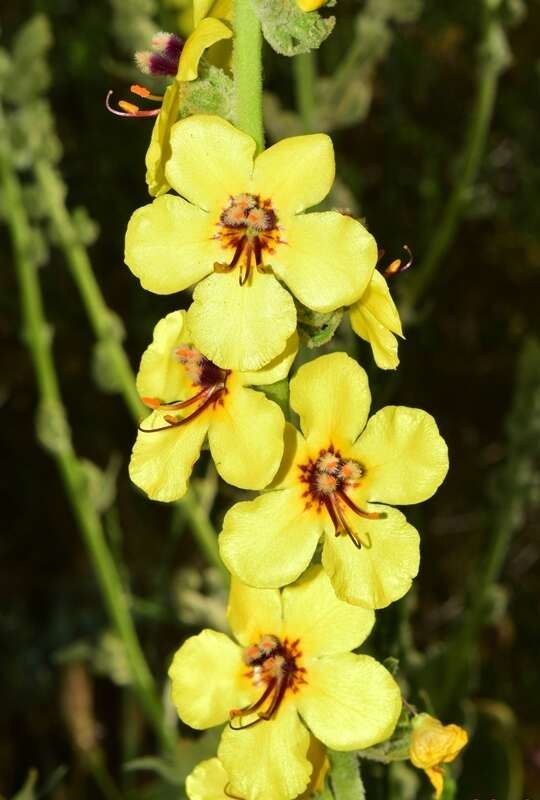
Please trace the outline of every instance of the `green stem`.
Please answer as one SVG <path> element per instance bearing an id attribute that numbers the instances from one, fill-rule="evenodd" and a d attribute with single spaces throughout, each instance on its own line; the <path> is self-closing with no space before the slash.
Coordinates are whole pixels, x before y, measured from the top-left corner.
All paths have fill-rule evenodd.
<path id="1" fill-rule="evenodd" d="M 42 160 L 36 163 L 35 172 L 55 234 L 65 255 L 66 260 L 78 289 L 96 338 L 106 346 L 116 378 L 126 405 L 137 424 L 145 411 L 137 392 L 134 374 L 115 327 L 113 315 L 105 302 L 99 285 L 94 275 L 91 262 L 84 246 L 80 241 L 64 201 L 62 184 L 55 170 L 46 162 Z M 212 564 L 218 567 L 223 574 L 227 575 L 219 557 L 216 533 L 207 516 L 201 509 L 191 487 L 180 504 L 201 550 Z"/>
<path id="2" fill-rule="evenodd" d="M 504 39 L 504 32 L 493 12 L 489 10 L 486 0 L 484 30 L 480 46 L 480 61 L 476 93 L 463 151 L 460 158 L 461 170 L 444 209 L 440 223 L 436 226 L 434 234 L 428 245 L 426 253 L 421 262 L 410 274 L 403 292 L 403 313 L 405 317 L 412 317 L 447 253 L 456 235 L 463 209 L 469 197 L 470 190 L 476 179 L 481 165 L 495 106 L 499 77 L 507 63 L 504 51 L 501 55 Z"/>
<path id="3" fill-rule="evenodd" d="M 234 29 L 233 70 L 235 91 L 234 114 L 236 125 L 255 140 L 258 153 L 264 149 L 264 133 L 262 111 L 262 34 L 259 20 L 255 12 L 252 0 L 234 0 L 233 25 Z"/>
<path id="4" fill-rule="evenodd" d="M 363 783 L 360 774 L 360 764 L 356 753 L 344 752 L 328 751 L 329 758 L 331 763 L 331 771 L 330 776 L 332 787 L 334 797 L 338 800 L 365 800 L 365 793 Z"/>
<path id="5" fill-rule="evenodd" d="M 66 492 L 91 557 L 108 613 L 124 645 L 135 689 L 148 718 L 165 748 L 174 748 L 174 736 L 163 724 L 163 713 L 153 680 L 138 640 L 128 609 L 128 601 L 123 592 L 120 578 L 107 544 L 99 516 L 89 501 L 83 473 L 73 447 L 67 423 L 60 428 L 61 433 L 50 447 L 63 480 Z M 31 234 L 18 179 L 12 167 L 9 155 L 4 145 L 0 150 L 0 181 L 4 190 L 6 216 L 14 247 L 15 263 L 20 290 L 23 321 L 24 339 L 30 351 L 36 375 L 42 409 L 53 412 L 58 421 L 65 418 L 59 386 L 52 356 L 50 337 L 44 314 L 38 278 L 31 251 Z"/>
<path id="6" fill-rule="evenodd" d="M 199 547 L 206 557 L 209 563 L 217 568 L 223 579 L 227 583 L 229 579 L 229 574 L 220 558 L 217 543 L 216 532 L 207 515 L 204 511 L 194 489 L 190 486 L 180 505 L 181 508 L 186 515 L 191 525 L 191 529 L 197 540 Z"/>
<path id="7" fill-rule="evenodd" d="M 296 107 L 302 119 L 304 130 L 307 133 L 313 132 L 316 128 L 315 121 L 316 112 L 315 97 L 315 91 L 317 74 L 316 57 L 314 50 L 298 55 L 293 58 L 293 68 L 295 84 L 295 89 Z"/>
<path id="8" fill-rule="evenodd" d="M 107 768 L 103 753 L 100 749 L 89 752 L 86 756 L 85 761 L 86 765 L 101 793 L 106 800 L 122 800 L 123 796 L 115 784 Z"/>
<path id="9" fill-rule="evenodd" d="M 145 410 L 137 392 L 133 373 L 127 356 L 115 330 L 113 315 L 106 304 L 94 274 L 85 246 L 81 243 L 70 215 L 64 203 L 63 188 L 60 180 L 52 165 L 40 159 L 35 165 L 35 174 L 56 236 L 63 250 L 72 275 L 80 294 L 96 337 L 100 341 L 106 344 L 111 362 L 126 404 L 134 419 L 139 421 Z"/>

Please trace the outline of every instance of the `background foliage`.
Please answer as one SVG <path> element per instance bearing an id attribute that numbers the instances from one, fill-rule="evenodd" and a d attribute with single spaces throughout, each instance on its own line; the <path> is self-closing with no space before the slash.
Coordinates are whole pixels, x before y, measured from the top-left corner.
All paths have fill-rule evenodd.
<path id="1" fill-rule="evenodd" d="M 540 410 L 540 346 L 537 339 L 540 278 L 540 184 L 538 2 L 422 2 L 418 0 L 341 0 L 332 11 L 338 23 L 317 54 L 316 102 L 295 115 L 294 63 L 265 48 L 267 126 L 271 139 L 311 127 L 333 131 L 340 182 L 333 202 L 363 216 L 389 259 L 399 256 L 405 242 L 414 251 L 416 267 L 393 280 L 393 289 L 407 317 L 399 370 L 394 375 L 377 371 L 366 345 L 350 336 L 345 326 L 325 349 L 348 348 L 369 371 L 377 406 L 394 403 L 423 407 L 435 416 L 450 447 L 451 472 L 435 498 L 410 515 L 422 533 L 422 566 L 413 593 L 380 615 L 370 646 L 379 657 L 396 656 L 410 700 L 450 721 L 464 721 L 475 734 L 464 756 L 456 798 L 515 800 L 540 796 L 540 698 L 537 663 L 539 566 L 538 505 Z M 185 16 L 178 0 L 118 0 L 80 3 L 75 0 L 24 0 L 2 6 L 0 90 L 11 115 L 9 138 L 23 182 L 25 204 L 35 225 L 32 253 L 37 260 L 59 375 L 77 453 L 87 460 L 87 488 L 121 568 L 146 655 L 161 684 L 173 650 L 202 624 L 224 626 L 220 581 L 196 547 L 181 507 L 170 508 L 146 501 L 129 482 L 126 468 L 135 427 L 114 389 L 104 342 L 97 346 L 47 211 L 51 201 L 31 170 L 38 157 L 59 165 L 63 182 L 48 189 L 74 213 L 76 239 L 86 247 L 108 305 L 117 315 L 112 323 L 135 367 L 156 321 L 179 304 L 178 297 L 158 297 L 142 291 L 123 264 L 123 234 L 132 210 L 147 201 L 143 161 L 152 122 L 116 119 L 103 109 L 107 88 L 123 94 L 135 76 L 130 54 L 159 29 L 172 30 Z M 11 798 L 34 766 L 39 774 L 39 796 L 95 797 L 95 779 L 105 796 L 116 797 L 108 775 L 132 798 L 180 796 L 162 763 L 139 772 L 132 760 L 156 749 L 133 698 L 122 648 L 107 620 L 91 566 L 50 456 L 38 443 L 56 444 L 60 434 L 47 417 L 35 423 L 37 400 L 34 375 L 21 334 L 21 318 L 9 236 L 1 226 L 0 316 L 3 360 L 0 394 L 3 410 L 1 645 L 0 793 Z M 462 153 L 470 118 L 478 111 L 478 71 L 485 59 L 495 58 L 499 90 L 479 173 L 464 199 L 462 218 L 424 293 L 410 304 L 410 288 L 445 220 L 445 206 L 466 162 Z M 426 780 L 403 764 L 369 765 L 363 771 L 369 800 L 430 796 Z M 227 507 L 244 493 L 218 483 L 205 457 L 197 467 L 198 491 L 217 528 Z M 214 742 L 196 740 L 184 730 L 184 770 L 211 751 Z M 485 8 L 496 7 L 505 39 L 485 39 Z M 87 738 L 98 743 L 94 763 L 85 758 Z M 24 800 L 34 796 L 31 775 Z"/>

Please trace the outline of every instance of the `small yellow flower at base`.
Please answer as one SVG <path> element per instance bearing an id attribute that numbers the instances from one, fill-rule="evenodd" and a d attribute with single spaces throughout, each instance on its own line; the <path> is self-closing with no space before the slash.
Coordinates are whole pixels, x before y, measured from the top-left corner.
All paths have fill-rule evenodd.
<path id="1" fill-rule="evenodd" d="M 397 336 L 403 338 L 401 323 L 398 311 L 391 296 L 384 276 L 375 269 L 370 284 L 360 299 L 349 309 L 351 324 L 355 333 L 370 344 L 376 364 L 383 369 L 394 369 L 399 365 Z"/>
<path id="2" fill-rule="evenodd" d="M 186 780 L 186 792 L 189 800 L 228 800 L 232 798 L 243 799 L 232 786 L 228 775 L 218 758 L 213 758 L 198 764 Z M 298 796 L 296 800 L 307 800 L 323 789 L 326 775 L 330 767 L 325 747 L 311 735 L 307 756 L 312 765 L 313 769 L 308 787 L 302 794 Z M 274 800 L 273 795 L 268 794 L 265 800 Z"/>
<path id="3" fill-rule="evenodd" d="M 290 406 L 299 414 L 302 433 L 287 423 L 285 430 L 285 449 L 282 465 L 268 492 L 251 501 L 238 503 L 227 512 L 219 539 L 220 554 L 229 571 L 249 585 L 272 589 L 293 582 L 309 564 L 321 536 L 323 540 L 322 563 L 338 596 L 347 602 L 369 608 L 382 608 L 406 594 L 419 567 L 419 535 L 401 512 L 391 506 L 422 502 L 433 495 L 448 471 L 447 448 L 432 417 L 422 410 L 398 406 L 385 406 L 367 421 L 371 399 L 366 372 L 345 353 L 335 353 L 317 358 L 299 368 L 290 385 Z"/>
<path id="4" fill-rule="evenodd" d="M 409 756 L 413 765 L 425 771 L 435 790 L 436 799 L 441 796 L 444 784 L 444 772 L 441 765 L 452 762 L 468 742 L 468 734 L 464 729 L 454 724 L 444 725 L 438 720 L 425 713 L 417 715 L 413 720 L 413 729 L 411 740 Z"/>
<path id="5" fill-rule="evenodd" d="M 225 481 L 245 489 L 262 489 L 271 481 L 279 466 L 283 451 L 283 433 L 285 421 L 281 409 L 261 392 L 247 387 L 273 383 L 286 377 L 298 347 L 297 337 L 293 335 L 281 356 L 259 372 L 234 372 L 220 369 L 191 346 L 192 337 L 186 321 L 186 311 L 170 313 L 156 325 L 152 342 L 143 355 L 137 379 L 137 388 L 144 402 L 155 411 L 141 424 L 133 450 L 129 468 L 130 478 L 154 500 L 171 501 L 184 496 L 194 463 L 197 459 L 206 436 L 218 472 Z"/>
<path id="6" fill-rule="evenodd" d="M 175 123 L 171 132 L 171 156 L 164 171 L 168 184 L 181 195 L 165 194 L 133 213 L 126 235 L 125 261 L 145 289 L 160 294 L 179 292 L 197 283 L 188 316 L 194 345 L 221 369 L 257 370 L 280 355 L 296 328 L 296 310 L 292 294 L 305 306 L 322 314 L 356 302 L 368 287 L 377 259 L 377 246 L 372 236 L 358 221 L 337 212 L 301 213 L 320 202 L 329 192 L 336 174 L 331 140 L 325 133 L 293 137 L 278 142 L 255 158 L 256 141 L 217 116 L 195 115 Z"/>
<path id="7" fill-rule="evenodd" d="M 372 657 L 351 653 L 368 637 L 374 622 L 374 612 L 344 603 L 337 598 L 321 566 L 313 566 L 294 585 L 281 591 L 250 588 L 233 578 L 228 611 L 229 623 L 238 644 L 223 634 L 205 630 L 185 642 L 176 654 L 169 671 L 172 684 L 172 698 L 181 719 L 193 728 L 203 729 L 229 722 L 222 734 L 218 756 L 236 796 L 249 800 L 291 800 L 306 791 L 315 767 L 309 755 L 312 736 L 333 750 L 349 751 L 362 749 L 389 738 L 395 727 L 402 707 L 400 689 L 388 671 Z"/>

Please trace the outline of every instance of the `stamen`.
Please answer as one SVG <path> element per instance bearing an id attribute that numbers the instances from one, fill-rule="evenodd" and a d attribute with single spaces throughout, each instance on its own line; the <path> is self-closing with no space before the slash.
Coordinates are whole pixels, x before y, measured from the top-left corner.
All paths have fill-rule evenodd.
<path id="1" fill-rule="evenodd" d="M 191 398 L 187 401 L 184 401 L 184 406 L 176 406 L 179 407 L 184 407 L 191 404 L 206 395 L 204 402 L 190 414 L 183 418 L 174 417 L 171 415 L 164 416 L 164 420 L 169 423 L 165 426 L 161 426 L 157 428 L 146 429 L 142 427 L 142 423 L 138 426 L 138 430 L 145 433 L 153 433 L 172 429 L 186 424 L 200 415 L 211 403 L 215 403 L 226 389 L 213 386 L 201 391 L 195 399 Z"/>
<path id="2" fill-rule="evenodd" d="M 243 286 L 248 282 L 253 266 L 261 273 L 266 272 L 263 260 L 263 251 L 274 254 L 277 243 L 286 243 L 280 238 L 278 220 L 269 200 L 262 200 L 259 195 L 243 193 L 230 197 L 217 222 L 218 231 L 213 238 L 221 241 L 223 249 L 234 248 L 234 254 L 230 263 L 215 262 L 214 272 L 227 273 L 240 263 L 239 285 Z"/>
<path id="3" fill-rule="evenodd" d="M 401 259 L 396 259 L 383 271 L 383 275 L 387 278 L 389 278 L 401 273 L 409 269 L 413 264 L 413 258 L 412 253 L 410 249 L 407 245 L 403 245 L 403 249 L 407 252 L 408 256 L 407 262 L 403 265 Z"/>
<path id="4" fill-rule="evenodd" d="M 131 93 L 149 100 L 162 101 L 164 97 L 161 95 L 155 95 L 150 92 L 147 88 L 138 84 L 132 84 L 130 88 Z"/>
<path id="5" fill-rule="evenodd" d="M 113 91 L 109 90 L 106 97 L 105 104 L 107 110 L 116 115 L 129 118 L 148 117 L 153 117 L 158 115 L 161 109 L 141 110 L 135 105 L 123 100 L 119 101 L 119 107 L 124 110 L 120 111 L 112 107 L 110 101 Z"/>
<path id="6" fill-rule="evenodd" d="M 364 465 L 353 459 L 343 458 L 340 452 L 331 445 L 327 448 L 320 450 L 317 459 L 311 459 L 305 464 L 299 465 L 301 483 L 309 485 L 303 496 L 306 500 L 306 508 L 310 508 L 316 503 L 319 511 L 323 508 L 327 511 L 337 536 L 346 534 L 358 549 L 371 547 L 371 538 L 368 532 L 361 535 L 349 524 L 346 513 L 348 509 L 364 519 L 373 520 L 383 519 L 388 515 L 384 512 L 373 512 L 362 510 L 351 498 L 347 492 L 361 486 L 366 472 Z"/>
<path id="7" fill-rule="evenodd" d="M 368 512 L 364 511 L 358 507 L 346 493 L 343 489 L 338 489 L 337 493 L 341 499 L 345 502 L 348 507 L 358 515 L 366 519 L 375 520 L 385 519 L 388 515 L 384 512 Z"/>

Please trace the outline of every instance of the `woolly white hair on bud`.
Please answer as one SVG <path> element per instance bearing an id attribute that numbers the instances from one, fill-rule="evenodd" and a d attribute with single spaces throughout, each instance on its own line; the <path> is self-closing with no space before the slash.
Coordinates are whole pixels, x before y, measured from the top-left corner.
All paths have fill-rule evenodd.
<path id="1" fill-rule="evenodd" d="M 139 51 L 134 54 L 134 58 L 137 66 L 142 73 L 146 74 L 150 74 L 150 63 L 151 55 L 150 51 Z"/>

